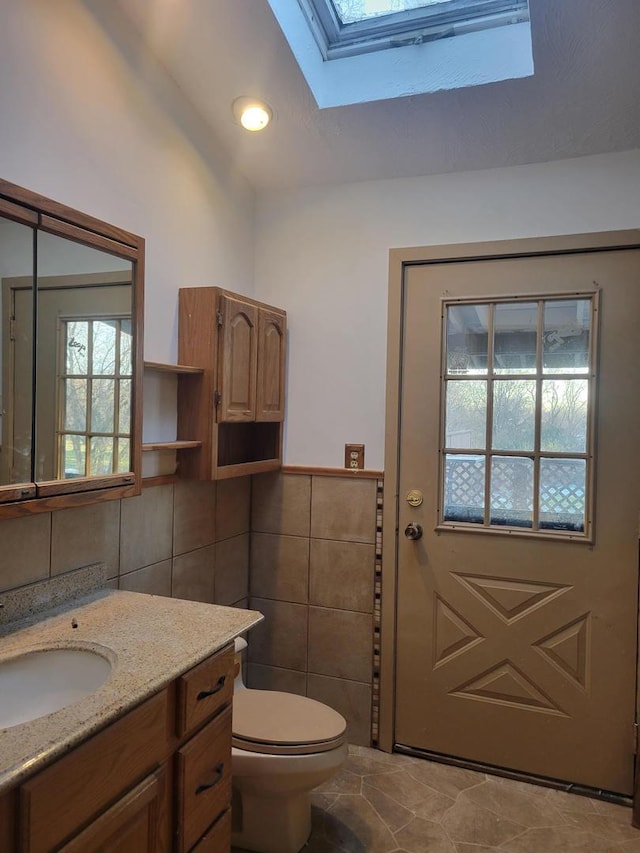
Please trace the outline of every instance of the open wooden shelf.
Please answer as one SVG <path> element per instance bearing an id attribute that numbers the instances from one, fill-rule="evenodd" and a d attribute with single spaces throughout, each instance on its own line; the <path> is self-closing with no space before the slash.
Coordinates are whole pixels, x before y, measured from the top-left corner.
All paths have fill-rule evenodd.
<path id="1" fill-rule="evenodd" d="M 174 441 L 144 443 L 142 446 L 142 452 L 159 451 L 166 451 L 187 450 L 196 449 L 202 446 L 202 441 L 186 440 L 176 440 Z"/>
<path id="2" fill-rule="evenodd" d="M 144 369 L 159 372 L 177 374 L 203 374 L 205 369 L 186 365 L 169 364 L 150 361 L 144 361 Z"/>

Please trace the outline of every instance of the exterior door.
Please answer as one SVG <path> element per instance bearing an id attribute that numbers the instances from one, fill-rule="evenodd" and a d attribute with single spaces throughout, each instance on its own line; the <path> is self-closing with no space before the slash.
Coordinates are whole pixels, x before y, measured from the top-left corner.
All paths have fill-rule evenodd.
<path id="1" fill-rule="evenodd" d="M 640 250 L 619 250 L 422 264 L 405 268 L 399 483 L 395 744 L 628 794 L 632 792 L 636 673 L 640 404 Z"/>

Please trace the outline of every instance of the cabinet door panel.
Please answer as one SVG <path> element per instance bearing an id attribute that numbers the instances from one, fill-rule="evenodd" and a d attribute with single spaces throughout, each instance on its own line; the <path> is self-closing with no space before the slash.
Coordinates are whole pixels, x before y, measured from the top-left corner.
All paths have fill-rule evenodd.
<path id="1" fill-rule="evenodd" d="M 221 422 L 233 422 L 254 421 L 256 413 L 257 326 L 258 310 L 256 306 L 224 295 L 220 297 L 220 312 L 222 316 L 222 326 L 220 327 L 218 388 L 221 394 L 217 420 Z"/>
<path id="2" fill-rule="evenodd" d="M 284 421 L 284 376 L 286 339 L 285 334 L 285 318 L 282 314 L 260 308 L 258 326 L 257 408 L 256 421 Z"/>
<path id="3" fill-rule="evenodd" d="M 192 853 L 228 853 L 231 843 L 231 812 L 229 809 L 225 814 L 220 817 L 216 822 L 205 834 L 195 847 L 193 848 Z"/>
<path id="4" fill-rule="evenodd" d="M 102 853 L 162 853 L 169 849 L 168 814 L 167 800 L 168 790 L 166 768 L 160 768 L 123 797 L 70 842 L 61 848 L 60 853 L 84 853 L 91 850 L 98 850 Z"/>

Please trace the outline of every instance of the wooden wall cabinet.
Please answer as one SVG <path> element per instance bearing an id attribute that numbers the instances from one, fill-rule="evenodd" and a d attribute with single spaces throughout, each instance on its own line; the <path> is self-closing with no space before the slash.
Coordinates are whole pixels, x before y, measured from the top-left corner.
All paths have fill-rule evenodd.
<path id="1" fill-rule="evenodd" d="M 233 646 L 227 646 L 57 761 L 0 798 L 0 849 L 5 853 L 49 853 L 54 850 L 66 853 L 112 850 L 122 853 L 189 853 L 193 850 L 226 853 L 230 850 L 231 754 L 231 706 L 234 672 Z"/>
<path id="2" fill-rule="evenodd" d="M 203 368 L 202 377 L 180 376 L 178 391 L 178 437 L 203 441 L 200 449 L 179 455 L 179 475 L 197 479 L 221 479 L 274 470 L 281 466 L 285 392 L 286 318 L 285 311 L 215 287 L 179 289 L 179 362 Z"/>

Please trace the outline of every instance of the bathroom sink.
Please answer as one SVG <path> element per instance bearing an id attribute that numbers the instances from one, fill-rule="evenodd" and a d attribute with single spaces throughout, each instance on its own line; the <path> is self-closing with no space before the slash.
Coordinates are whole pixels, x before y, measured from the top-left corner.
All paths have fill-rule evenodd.
<path id="1" fill-rule="evenodd" d="M 13 657 L 0 660 L 0 728 L 8 728 L 57 711 L 95 692 L 107 679 L 111 673 L 112 663 L 104 656 L 87 648 L 49 648 L 26 652 Z"/>

